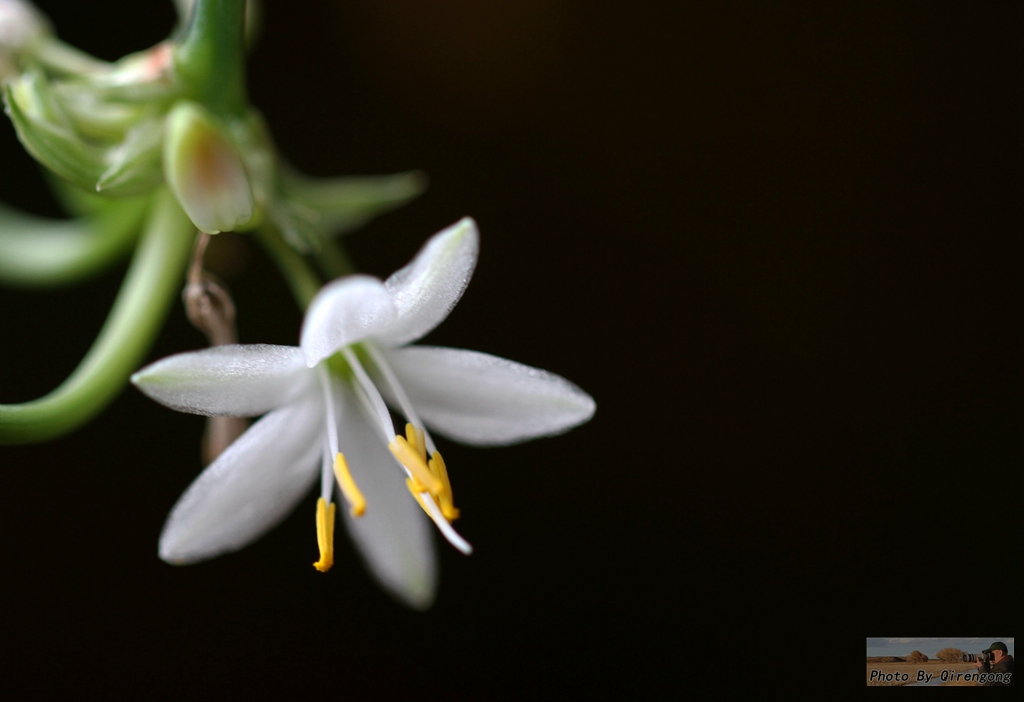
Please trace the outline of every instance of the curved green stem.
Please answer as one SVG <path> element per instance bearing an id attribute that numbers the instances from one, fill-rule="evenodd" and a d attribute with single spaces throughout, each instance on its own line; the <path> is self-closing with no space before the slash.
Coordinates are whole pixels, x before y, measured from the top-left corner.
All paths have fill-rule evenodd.
<path id="1" fill-rule="evenodd" d="M 322 285 L 321 281 L 305 259 L 286 243 L 275 228 L 267 226 L 261 226 L 255 232 L 259 240 L 271 258 L 278 266 L 282 274 L 288 283 L 300 307 L 305 310 Z"/>
<path id="2" fill-rule="evenodd" d="M 49 69 L 57 73 L 73 75 L 84 75 L 101 73 L 110 69 L 112 64 L 94 57 L 54 37 L 48 37 L 34 48 L 34 58 L 42 63 Z"/>
<path id="3" fill-rule="evenodd" d="M 351 274 L 356 272 L 356 268 L 342 246 L 331 238 L 323 237 L 319 243 L 319 247 L 314 254 L 322 271 L 331 279 Z"/>
<path id="4" fill-rule="evenodd" d="M 193 96 L 219 117 L 239 117 L 245 112 L 247 106 L 244 65 L 245 58 L 244 41 L 245 0 L 195 0 L 184 39 L 175 52 L 175 66 L 178 76 L 193 90 Z"/>
<path id="5" fill-rule="evenodd" d="M 43 286 L 67 284 L 86 278 L 127 255 L 136 239 L 149 203 L 148 196 L 107 203 L 93 215 L 67 220 L 54 220 L 25 214 L 0 205 L 0 282 L 26 286 Z"/>
<path id="6" fill-rule="evenodd" d="M 40 399 L 15 405 L 0 405 L 0 443 L 26 443 L 51 439 L 71 431 L 96 415 L 114 398 L 143 359 L 156 335 L 167 312 L 179 289 L 192 244 L 194 227 L 168 190 L 162 189 L 157 192 L 145 230 L 115 302 L 104 325 L 92 347 L 75 370 L 57 389 Z"/>

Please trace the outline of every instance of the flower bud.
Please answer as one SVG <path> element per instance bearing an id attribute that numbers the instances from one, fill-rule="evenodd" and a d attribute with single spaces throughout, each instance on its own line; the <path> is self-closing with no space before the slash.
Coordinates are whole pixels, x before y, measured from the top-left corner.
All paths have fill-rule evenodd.
<path id="1" fill-rule="evenodd" d="M 254 216 L 254 199 L 246 168 L 233 142 L 226 132 L 206 110 L 197 104 L 183 101 L 173 108 L 167 120 L 167 133 L 164 145 L 164 169 L 166 180 L 185 211 L 200 231 L 211 233 L 234 230 L 249 223 Z"/>
<path id="2" fill-rule="evenodd" d="M 51 87 L 42 75 L 30 72 L 4 85 L 4 102 L 19 139 L 28 151 L 42 164 L 64 179 L 83 189 L 92 190 L 100 176 L 109 166 L 106 149 L 83 140 L 76 134 L 55 98 Z"/>

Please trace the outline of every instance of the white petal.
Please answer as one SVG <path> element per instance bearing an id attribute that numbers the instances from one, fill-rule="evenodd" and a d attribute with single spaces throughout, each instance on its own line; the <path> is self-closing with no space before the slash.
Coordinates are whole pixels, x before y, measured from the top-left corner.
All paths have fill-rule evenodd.
<path id="1" fill-rule="evenodd" d="M 305 365 L 302 352 L 298 347 L 265 345 L 227 345 L 171 356 L 147 366 L 132 376 L 131 380 L 143 393 L 160 403 L 180 411 L 210 416 L 257 416 L 289 401 L 308 388 L 314 379 Z"/>
<path id="2" fill-rule="evenodd" d="M 476 445 L 504 445 L 564 432 L 590 419 L 596 408 L 594 400 L 571 382 L 555 374 L 491 355 L 465 350 L 425 346 L 386 350 L 385 354 L 418 413 L 429 427 L 460 442 Z M 386 389 L 387 383 L 380 383 L 379 388 Z"/>
<path id="3" fill-rule="evenodd" d="M 341 348 L 378 333 L 392 325 L 397 317 L 397 310 L 383 284 L 374 277 L 363 275 L 354 275 L 329 283 L 315 296 L 307 311 L 302 328 L 300 345 L 306 357 L 306 364 L 311 367 L 333 354 Z"/>
<path id="4" fill-rule="evenodd" d="M 386 345 L 397 346 L 420 338 L 437 326 L 445 318 L 461 297 L 471 277 L 477 261 L 479 238 L 475 222 L 467 217 L 432 237 L 409 265 L 396 272 L 384 283 L 398 310 L 398 319 L 391 327 L 376 337 Z"/>
<path id="5" fill-rule="evenodd" d="M 309 490 L 318 474 L 325 427 L 322 400 L 316 395 L 293 404 L 274 410 L 256 423 L 216 459 L 189 487 L 172 510 L 160 538 L 159 555 L 165 561 L 176 564 L 192 563 L 240 549 L 256 539 L 283 519 Z"/>
<path id="6" fill-rule="evenodd" d="M 437 568 L 431 524 L 406 487 L 404 472 L 379 437 L 379 432 L 357 399 L 353 389 L 340 382 L 336 384 L 338 393 L 339 449 L 345 456 L 354 481 L 366 499 L 366 511 L 360 518 L 352 518 L 342 499 L 339 508 L 345 515 L 345 523 L 368 568 L 384 589 L 413 609 L 427 609 L 433 602 L 437 585 Z"/>

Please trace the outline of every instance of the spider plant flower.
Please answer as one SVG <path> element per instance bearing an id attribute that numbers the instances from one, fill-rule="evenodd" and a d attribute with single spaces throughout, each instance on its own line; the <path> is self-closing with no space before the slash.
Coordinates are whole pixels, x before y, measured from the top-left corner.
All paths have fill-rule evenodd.
<path id="1" fill-rule="evenodd" d="M 347 503 L 343 521 L 373 574 L 385 589 L 413 608 L 429 607 L 436 587 L 436 564 L 430 532 L 431 520 L 451 544 L 467 555 L 472 549 L 451 525 L 458 516 L 447 468 L 432 438 L 431 430 L 472 446 L 503 445 L 561 433 L 590 419 L 596 406 L 591 398 L 569 381 L 548 372 L 475 351 L 408 345 L 441 323 L 464 292 L 477 260 L 478 238 L 475 222 L 467 218 L 431 238 L 412 262 L 383 282 L 367 275 L 353 275 L 327 284 L 311 302 L 304 320 L 299 347 L 248 345 L 223 346 L 169 357 L 140 370 L 131 380 L 148 396 L 177 410 L 207 415 L 263 416 L 199 476 L 172 510 L 160 540 L 160 558 L 173 563 L 192 563 L 241 548 L 257 538 L 290 512 L 320 476 L 316 521 L 320 558 L 313 566 L 324 572 L 333 564 L 334 495 L 339 494 Z M 404 430 L 396 433 L 388 405 L 406 418 Z"/>

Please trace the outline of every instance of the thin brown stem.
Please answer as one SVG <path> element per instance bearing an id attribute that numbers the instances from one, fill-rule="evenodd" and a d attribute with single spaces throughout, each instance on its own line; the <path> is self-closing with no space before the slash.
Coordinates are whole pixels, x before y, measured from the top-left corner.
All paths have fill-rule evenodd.
<path id="1" fill-rule="evenodd" d="M 197 236 L 183 294 L 183 299 L 189 321 L 205 335 L 211 347 L 237 343 L 236 310 L 226 286 L 213 275 L 203 268 L 204 256 L 212 235 L 200 232 Z M 203 462 L 208 465 L 247 429 L 248 423 L 245 419 L 234 417 L 209 417 L 207 421 L 202 447 Z"/>

